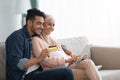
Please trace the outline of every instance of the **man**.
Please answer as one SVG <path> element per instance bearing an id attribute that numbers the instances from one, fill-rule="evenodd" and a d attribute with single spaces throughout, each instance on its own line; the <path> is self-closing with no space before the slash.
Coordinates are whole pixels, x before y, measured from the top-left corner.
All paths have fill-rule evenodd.
<path id="1" fill-rule="evenodd" d="M 7 38 L 6 43 L 6 80 L 38 80 L 73 80 L 73 76 L 72 72 L 69 68 L 65 67 L 63 67 L 55 68 L 44 71 L 43 71 L 41 66 L 38 66 L 34 67 L 31 71 L 30 67 L 36 65 L 40 62 L 42 62 L 47 56 L 48 58 L 49 53 L 48 49 L 43 49 L 40 56 L 35 58 L 31 58 L 32 47 L 31 43 L 31 39 L 33 35 L 40 35 L 43 29 L 43 25 L 45 17 L 45 16 L 44 12 L 39 11 L 41 10 L 35 9 L 29 9 L 27 12 L 26 20 L 26 24 L 23 28 L 18 30 L 14 32 Z M 29 72 L 27 71 L 29 68 Z"/>

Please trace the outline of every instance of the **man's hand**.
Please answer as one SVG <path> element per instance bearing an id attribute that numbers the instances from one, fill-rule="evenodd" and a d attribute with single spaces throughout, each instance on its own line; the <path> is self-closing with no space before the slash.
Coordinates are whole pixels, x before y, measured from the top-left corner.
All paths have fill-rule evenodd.
<path id="1" fill-rule="evenodd" d="M 42 53 L 37 57 L 35 57 L 29 60 L 28 61 L 25 66 L 24 68 L 27 69 L 31 66 L 32 66 L 39 63 L 40 62 L 44 60 L 45 60 L 46 57 L 49 56 L 49 52 L 48 49 L 44 49 L 40 52 Z"/>
<path id="2" fill-rule="evenodd" d="M 43 49 L 41 52 L 40 56 L 37 58 L 41 61 L 45 60 L 45 58 L 49 56 L 49 50 L 47 49 Z"/>

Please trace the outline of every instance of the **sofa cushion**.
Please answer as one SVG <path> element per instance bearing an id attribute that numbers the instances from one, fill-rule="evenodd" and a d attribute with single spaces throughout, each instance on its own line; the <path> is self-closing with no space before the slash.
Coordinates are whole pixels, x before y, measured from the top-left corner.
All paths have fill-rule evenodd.
<path id="1" fill-rule="evenodd" d="M 102 75 L 102 79 L 105 80 L 120 80 L 120 75 L 119 77 L 120 73 L 120 70 L 101 70 L 100 73 Z"/>
<path id="2" fill-rule="evenodd" d="M 61 44 L 67 46 L 67 49 L 71 50 L 72 52 L 77 54 L 81 54 L 85 48 L 88 44 L 88 39 L 85 37 L 75 37 L 73 38 L 68 38 L 62 39 L 58 39 Z"/>
<path id="3" fill-rule="evenodd" d="M 120 61 L 119 63 L 120 59 L 120 48 L 105 47 L 97 47 L 95 46 L 91 48 L 91 58 L 95 63 L 97 65 L 102 65 L 102 69 L 120 69 Z"/>

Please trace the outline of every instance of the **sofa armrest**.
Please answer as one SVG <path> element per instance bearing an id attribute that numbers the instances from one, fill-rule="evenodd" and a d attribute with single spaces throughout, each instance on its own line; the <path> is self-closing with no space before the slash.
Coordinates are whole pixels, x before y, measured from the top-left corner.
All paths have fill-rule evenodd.
<path id="1" fill-rule="evenodd" d="M 97 47 L 93 46 L 95 47 L 91 47 L 90 51 L 91 53 L 91 58 L 95 63 L 97 65 L 102 65 L 103 66 L 102 69 L 120 69 L 120 48 L 110 47 L 99 47 L 95 46 Z"/>
<path id="2" fill-rule="evenodd" d="M 2 42 L 0 42 L 0 80 L 5 80 L 5 61 L 6 63 L 5 59 L 6 60 L 5 48 L 5 44 Z"/>

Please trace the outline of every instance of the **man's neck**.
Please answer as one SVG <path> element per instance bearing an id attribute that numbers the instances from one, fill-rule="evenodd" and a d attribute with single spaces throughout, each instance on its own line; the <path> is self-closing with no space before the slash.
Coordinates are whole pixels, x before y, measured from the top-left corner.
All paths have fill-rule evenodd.
<path id="1" fill-rule="evenodd" d="M 28 26 L 26 26 L 29 34 L 32 38 L 32 35 L 35 35 L 33 33 Z"/>

